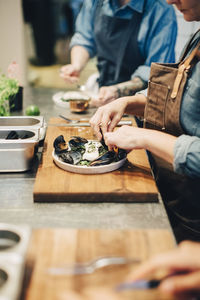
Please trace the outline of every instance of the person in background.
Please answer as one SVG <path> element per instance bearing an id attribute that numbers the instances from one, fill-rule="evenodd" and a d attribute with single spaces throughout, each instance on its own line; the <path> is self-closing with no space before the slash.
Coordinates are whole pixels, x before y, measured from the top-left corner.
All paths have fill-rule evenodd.
<path id="1" fill-rule="evenodd" d="M 148 150 L 151 154 L 151 160 L 156 182 L 163 200 L 177 240 L 179 242 L 186 239 L 200 241 L 200 203 L 199 199 L 200 191 L 200 79 L 200 30 L 198 30 L 191 39 L 187 45 L 178 64 L 162 64 L 152 63 L 147 96 L 143 93 L 128 97 L 120 98 L 111 103 L 99 108 L 90 121 L 93 128 L 99 139 L 101 139 L 100 126 L 104 135 L 105 141 L 109 148 L 115 146 L 129 150 L 142 148 Z M 200 21 L 200 0 L 165 0 L 170 4 L 175 4 L 178 9 L 183 14 L 185 21 Z M 125 112 L 140 116 L 144 116 L 144 128 L 140 128 L 124 126 L 113 132 L 116 125 Z"/>
<path id="2" fill-rule="evenodd" d="M 75 28 L 75 25 L 76 19 L 79 13 L 83 3 L 83 0 L 71 0 L 70 2 L 70 6 L 73 12 L 73 24 Z M 75 29 L 74 30 L 75 32 Z"/>
<path id="3" fill-rule="evenodd" d="M 54 29 L 55 31 L 54 22 L 54 17 L 53 13 L 51 0 L 23 0 L 22 3 L 23 7 L 24 21 L 31 24 L 31 29 L 32 27 L 34 41 L 35 51 L 36 56 L 30 59 L 31 64 L 39 66 L 47 66 L 51 65 L 55 63 L 55 59 L 54 48 L 55 42 Z"/>
<path id="4" fill-rule="evenodd" d="M 55 11 L 54 15 L 58 18 L 58 21 L 56 23 L 60 26 L 59 31 L 63 38 L 67 36 L 66 35 L 71 38 L 73 35 L 75 31 L 75 22 L 82 5 L 83 0 L 59 0 L 54 0 L 55 4 L 58 8 L 61 11 Z M 59 6 L 58 4 L 59 2 Z"/>
<path id="5" fill-rule="evenodd" d="M 132 95 L 136 92 L 147 87 L 151 63 L 156 61 L 167 62 L 174 62 L 175 58 L 175 47 L 177 32 L 176 14 L 173 8 L 166 4 L 165 0 L 118 0 L 109 1 L 99 0 L 84 0 L 82 8 L 77 18 L 76 27 L 76 31 L 71 41 L 71 64 L 65 65 L 61 68 L 60 76 L 67 82 L 73 83 L 78 81 L 81 72 L 84 68 L 90 58 L 97 57 L 98 77 L 94 76 L 98 94 L 91 103 L 96 106 L 101 106 L 123 95 Z"/>
<path id="6" fill-rule="evenodd" d="M 176 299 L 200 299 L 195 297 L 198 295 L 200 298 L 200 243 L 188 241 L 184 241 L 175 249 L 171 251 L 164 253 L 158 255 L 145 262 L 138 267 L 134 272 L 128 275 L 128 281 L 132 281 L 153 278 L 154 278 L 160 274 L 165 272 L 165 276 L 162 281 L 158 287 L 159 291 L 166 297 L 176 297 Z"/>
<path id="7" fill-rule="evenodd" d="M 33 34 L 34 43 L 35 49 L 35 57 L 30 59 L 31 64 L 39 66 L 48 66 L 53 64 L 57 62 L 57 57 L 55 49 L 58 41 L 61 41 L 65 39 L 66 44 L 66 37 L 70 38 L 74 33 L 74 23 L 81 6 L 82 0 L 23 0 L 22 3 L 23 8 L 24 20 L 26 23 L 30 23 Z M 68 61 L 66 59 L 65 63 Z"/>

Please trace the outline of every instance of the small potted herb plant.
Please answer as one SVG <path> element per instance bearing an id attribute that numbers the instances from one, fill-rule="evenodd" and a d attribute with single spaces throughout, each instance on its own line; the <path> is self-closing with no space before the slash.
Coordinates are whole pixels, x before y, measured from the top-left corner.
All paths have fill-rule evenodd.
<path id="1" fill-rule="evenodd" d="M 19 86 L 19 82 L 13 75 L 9 70 L 12 68 L 9 66 L 8 72 L 8 76 L 4 75 L 6 74 L 1 74 L 0 77 L 0 116 L 9 116 L 11 111 L 17 110 L 21 110 L 22 108 L 22 92 L 23 88 Z"/>

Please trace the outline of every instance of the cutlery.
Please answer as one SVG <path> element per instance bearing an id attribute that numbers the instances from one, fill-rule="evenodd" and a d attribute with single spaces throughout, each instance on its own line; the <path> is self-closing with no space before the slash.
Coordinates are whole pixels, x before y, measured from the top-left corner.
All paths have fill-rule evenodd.
<path id="1" fill-rule="evenodd" d="M 73 123 L 75 122 L 72 123 L 68 122 L 70 123 L 64 123 L 66 124 L 59 123 L 51 124 L 54 126 L 72 127 L 89 127 L 91 126 L 89 122 L 77 122 Z M 132 125 L 132 121 L 121 121 L 124 123 L 119 122 L 117 126 L 128 125 Z"/>
<path id="2" fill-rule="evenodd" d="M 90 123 L 89 123 L 87 118 L 82 118 L 78 120 L 70 119 L 62 115 L 59 115 L 59 117 L 67 121 L 70 124 L 66 124 L 64 125 L 69 127 L 73 126 L 77 126 L 90 127 Z M 132 125 L 132 121 L 130 120 L 121 120 L 117 125 L 117 126 L 128 125 Z"/>
<path id="3" fill-rule="evenodd" d="M 134 263 L 140 263 L 140 260 L 136 259 L 132 259 L 124 257 L 111 257 L 107 256 L 105 257 L 100 257 L 98 258 L 85 263 L 76 263 L 71 265 L 67 265 L 60 267 L 52 267 L 47 270 L 49 274 L 61 276 L 62 275 L 73 275 L 90 274 L 94 272 L 98 269 L 108 266 L 115 265 L 122 265 Z"/>
<path id="4" fill-rule="evenodd" d="M 88 121 L 88 119 L 86 118 L 82 118 L 77 120 L 73 119 L 70 119 L 62 115 L 59 115 L 59 117 L 67 121 L 67 122 L 75 124 L 80 122 L 83 121 Z"/>
<path id="5" fill-rule="evenodd" d="M 166 275 L 159 279 L 145 279 L 137 280 L 130 282 L 123 282 L 118 285 L 115 289 L 115 290 L 120 292 L 121 291 L 131 290 L 138 289 L 145 289 L 143 290 L 157 288 L 161 283 L 161 282 L 167 278 L 173 277 L 173 276 L 186 274 L 189 272 L 180 271 L 182 272 L 177 272 L 169 274 Z"/>
<path id="6" fill-rule="evenodd" d="M 117 286 L 115 290 L 119 292 L 127 290 L 142 289 L 150 289 L 157 288 L 161 282 L 163 280 L 152 279 L 154 280 L 137 280 L 132 282 L 128 282 L 122 283 Z"/>
<path id="7" fill-rule="evenodd" d="M 105 149 L 108 149 L 108 147 L 105 143 L 104 137 L 101 126 L 100 128 L 100 132 L 102 136 L 101 141 L 100 141 L 102 145 L 103 145 Z"/>

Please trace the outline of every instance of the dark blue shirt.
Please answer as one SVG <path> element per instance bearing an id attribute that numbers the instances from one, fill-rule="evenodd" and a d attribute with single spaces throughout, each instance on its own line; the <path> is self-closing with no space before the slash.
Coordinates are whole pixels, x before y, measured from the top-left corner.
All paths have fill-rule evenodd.
<path id="1" fill-rule="evenodd" d="M 175 145 L 175 149 L 174 168 L 177 173 L 184 174 L 191 177 L 200 177 L 200 62 L 198 62 L 194 68 L 191 76 L 187 83 L 183 97 L 180 114 L 180 121 L 182 126 L 186 133 L 185 135 L 181 135 L 177 140 Z"/>
<path id="2" fill-rule="evenodd" d="M 146 0 L 145 10 L 144 11 L 138 36 L 138 46 L 145 60 L 144 64 L 138 67 L 131 77 L 139 77 L 145 81 L 148 81 L 150 70 L 150 66 L 152 62 L 161 62 L 166 63 L 171 62 L 175 62 L 175 47 L 177 32 L 177 25 L 175 12 L 173 7 L 167 4 L 165 0 Z M 93 57 L 96 55 L 96 47 L 94 39 L 94 22 L 97 0 L 84 0 L 82 9 L 76 21 L 76 32 L 72 38 L 70 48 L 76 45 L 80 45 L 86 48 L 90 56 Z M 134 11 L 143 12 L 144 0 L 132 0 L 127 4 L 121 7 L 118 6 L 118 0 L 104 0 L 102 8 L 106 15 L 119 17 L 126 19 L 131 19 Z M 133 58 L 134 60 L 134 53 Z"/>

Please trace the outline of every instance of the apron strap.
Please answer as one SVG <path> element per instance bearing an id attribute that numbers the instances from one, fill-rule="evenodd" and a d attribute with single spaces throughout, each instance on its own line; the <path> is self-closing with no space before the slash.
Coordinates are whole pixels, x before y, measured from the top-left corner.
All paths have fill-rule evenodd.
<path id="1" fill-rule="evenodd" d="M 191 68 L 192 62 L 193 62 L 195 57 L 197 57 L 199 61 L 200 57 L 200 49 L 199 51 L 200 45 L 200 40 L 197 45 L 188 57 L 181 63 L 180 64 L 178 68 L 178 72 L 175 80 L 171 95 L 171 98 L 174 99 L 176 98 L 183 75 L 185 70 L 189 70 Z"/>

